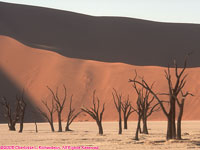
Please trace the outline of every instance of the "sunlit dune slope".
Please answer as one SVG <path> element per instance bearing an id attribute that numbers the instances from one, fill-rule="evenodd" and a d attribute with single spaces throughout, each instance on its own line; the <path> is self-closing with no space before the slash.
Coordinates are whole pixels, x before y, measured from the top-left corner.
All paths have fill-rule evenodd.
<path id="1" fill-rule="evenodd" d="M 139 75 L 144 77 L 149 84 L 155 81 L 154 89 L 158 92 L 167 92 L 168 88 L 164 73 L 165 68 L 153 66 L 145 67 L 129 65 L 121 63 L 107 63 L 94 61 L 69 58 L 65 57 L 53 52 L 28 47 L 11 38 L 4 36 L 0 36 L 0 68 L 8 77 L 12 81 L 19 87 L 24 89 L 31 98 L 36 106 L 44 109 L 41 100 L 51 101 L 51 96 L 46 86 L 48 86 L 55 91 L 57 86 L 59 89 L 59 94 L 61 98 L 63 94 L 63 89 L 62 85 L 65 84 L 67 89 L 67 108 L 69 103 L 69 98 L 73 93 L 73 105 L 78 111 L 81 106 L 91 106 L 93 89 L 96 89 L 96 94 L 99 98 L 101 103 L 106 102 L 106 107 L 104 117 L 105 121 L 117 120 L 117 114 L 112 97 L 112 92 L 113 88 L 123 94 L 123 100 L 129 94 L 131 102 L 134 106 L 137 99 L 137 96 L 128 80 L 134 77 L 134 70 L 136 69 Z M 185 89 L 193 93 L 196 96 L 187 98 L 183 119 L 187 120 L 200 120 L 200 102 L 199 98 L 200 96 L 199 92 L 200 86 L 200 68 L 191 68 L 186 71 L 188 73 L 187 82 Z M 151 120 L 165 120 L 165 117 L 161 111 L 152 115 Z M 91 120 L 89 116 L 81 114 L 77 120 L 82 121 Z M 63 120 L 66 117 L 67 109 L 64 109 Z M 131 119 L 137 119 L 135 112 Z M 0 90 L 5 86 L 0 84 Z"/>

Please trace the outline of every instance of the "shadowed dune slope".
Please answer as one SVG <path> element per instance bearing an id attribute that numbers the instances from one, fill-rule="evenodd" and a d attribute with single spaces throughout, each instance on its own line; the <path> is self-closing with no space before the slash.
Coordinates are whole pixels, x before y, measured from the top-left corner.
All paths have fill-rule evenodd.
<path id="1" fill-rule="evenodd" d="M 106 62 L 121 62 L 134 65 L 161 66 L 167 66 L 168 63 L 172 56 L 179 61 L 189 52 L 193 51 L 194 53 L 190 62 L 190 67 L 199 67 L 200 63 L 199 59 L 200 53 L 200 46 L 199 42 L 200 36 L 200 24 L 186 24 L 164 23 L 155 22 L 129 18 L 117 17 L 95 17 L 64 11 L 52 9 L 29 6 L 5 3 L 0 2 L 0 34 L 12 37 L 23 43 L 32 47 L 51 50 L 71 58 L 77 58 L 89 60 L 96 60 Z"/>
<path id="2" fill-rule="evenodd" d="M 167 92 L 167 81 L 165 80 L 163 67 L 149 66 L 136 66 L 119 63 L 108 63 L 86 60 L 68 58 L 60 55 L 54 52 L 32 48 L 26 46 L 11 38 L 4 36 L 0 36 L 0 69 L 7 77 L 12 82 L 19 88 L 25 88 L 26 93 L 30 98 L 35 106 L 42 108 L 41 100 L 43 99 L 49 101 L 51 100 L 51 95 L 46 87 L 47 85 L 54 90 L 59 86 L 59 94 L 62 98 L 63 91 L 62 84 L 65 84 L 67 88 L 67 104 L 69 104 L 69 98 L 73 93 L 74 97 L 73 106 L 78 109 L 82 106 L 91 106 L 92 97 L 92 93 L 95 88 L 97 90 L 96 94 L 102 102 L 100 103 L 106 102 L 106 108 L 104 118 L 105 121 L 117 120 L 117 113 L 112 98 L 112 88 L 114 88 L 122 93 L 125 99 L 129 93 L 130 99 L 134 105 L 137 99 L 137 97 L 130 83 L 128 83 L 128 79 L 134 77 L 134 70 L 137 69 L 139 75 L 144 76 L 149 83 L 156 81 L 154 89 L 159 92 Z M 200 68 L 191 68 L 186 70 L 189 74 L 187 82 L 186 89 L 193 93 L 196 97 L 188 97 L 186 104 L 183 118 L 186 120 L 199 120 L 200 106 L 199 95 L 200 83 Z M 151 118 L 151 120 L 166 120 L 162 112 L 157 112 Z M 90 117 L 82 113 L 78 119 L 80 121 L 90 120 Z M 5 83 L 0 85 L 0 90 L 4 89 Z M 63 117 L 66 116 L 67 109 L 65 107 Z M 131 119 L 137 119 L 135 113 Z M 11 87 L 10 90 L 14 90 Z"/>
<path id="3" fill-rule="evenodd" d="M 5 97 L 8 101 L 11 107 L 12 111 L 13 114 L 16 108 L 16 96 L 21 96 L 22 94 L 23 89 L 21 88 L 13 82 L 7 74 L 0 68 L 0 99 L 3 97 Z M 40 113 L 37 112 L 35 105 L 33 101 L 30 97 L 25 94 L 24 95 L 24 99 L 27 105 L 26 110 L 28 110 L 26 113 L 24 120 L 26 122 L 31 122 L 36 121 L 34 120 L 41 122 L 45 120 L 43 119 L 45 118 L 41 117 Z M 3 112 L 4 112 L 1 105 L 0 106 L 1 113 L 0 116 L 0 123 L 4 123 L 8 120 L 3 116 Z"/>

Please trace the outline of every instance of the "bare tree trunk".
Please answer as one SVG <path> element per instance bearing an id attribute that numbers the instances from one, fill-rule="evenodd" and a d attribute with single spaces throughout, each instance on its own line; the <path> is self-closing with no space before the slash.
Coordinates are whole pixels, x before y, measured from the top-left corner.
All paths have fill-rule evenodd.
<path id="1" fill-rule="evenodd" d="M 65 131 L 73 131 L 69 128 L 70 124 L 68 121 L 65 128 Z"/>
<path id="2" fill-rule="evenodd" d="M 10 132 L 11 131 L 16 131 L 15 124 L 16 126 L 16 122 L 17 122 L 19 117 L 17 115 L 15 119 L 11 119 L 10 117 L 10 122 L 8 124 Z"/>
<path id="3" fill-rule="evenodd" d="M 23 126 L 24 118 L 23 116 L 20 120 L 20 128 L 19 132 L 22 133 L 23 129 Z"/>
<path id="4" fill-rule="evenodd" d="M 18 115 L 20 123 L 20 128 L 19 133 L 22 133 L 23 129 L 24 118 L 25 114 L 26 106 L 26 102 L 24 100 L 24 89 L 21 96 L 16 95 L 16 98 L 18 102 L 19 107 L 17 108 L 19 108 L 18 111 L 19 111 Z"/>
<path id="5" fill-rule="evenodd" d="M 52 106 L 55 101 L 56 110 L 58 115 L 58 132 L 62 132 L 62 119 L 61 115 L 63 111 L 63 110 L 66 100 L 67 93 L 65 85 L 63 85 L 64 91 L 63 99 L 61 101 L 61 99 L 58 95 L 58 87 L 56 88 L 56 92 L 55 92 L 50 88 L 47 86 L 47 87 L 51 93 L 53 97 Z"/>
<path id="6" fill-rule="evenodd" d="M 170 110 L 168 120 L 167 136 L 167 140 L 172 139 L 176 139 L 176 131 L 175 116 L 175 99 L 171 99 L 170 102 Z"/>
<path id="7" fill-rule="evenodd" d="M 15 126 L 15 122 L 14 124 L 11 118 L 12 117 L 9 117 L 9 119 L 8 126 L 10 131 L 16 131 Z"/>
<path id="8" fill-rule="evenodd" d="M 133 109 L 132 111 L 132 106 L 129 100 L 129 94 L 127 98 L 125 101 L 121 103 L 122 113 L 123 111 L 124 125 L 124 129 L 128 129 L 128 124 L 127 124 L 129 116 L 135 111 Z"/>
<path id="9" fill-rule="evenodd" d="M 135 135 L 135 140 L 139 140 L 139 136 L 138 138 L 140 128 L 141 116 L 138 117 L 138 122 Z"/>
<path id="10" fill-rule="evenodd" d="M 185 100 L 188 95 L 193 96 L 194 96 L 194 95 L 188 92 L 187 92 L 184 94 L 181 90 L 182 98 L 180 102 L 177 97 L 176 101 L 179 107 L 179 112 L 177 122 L 177 139 L 180 140 L 182 139 L 181 134 L 181 124 L 184 108 L 184 106 Z"/>
<path id="11" fill-rule="evenodd" d="M 143 119 L 143 132 L 141 133 L 148 134 L 147 122 L 147 118 L 143 117 L 142 121 Z"/>
<path id="12" fill-rule="evenodd" d="M 172 129 L 171 124 L 172 126 L 171 122 L 171 118 L 169 117 L 168 116 L 168 120 L 167 124 L 168 122 L 167 127 L 167 137 L 166 138 L 167 140 L 172 139 Z"/>
<path id="13" fill-rule="evenodd" d="M 142 133 L 141 125 L 141 121 L 140 120 L 139 128 L 139 132 Z"/>
<path id="14" fill-rule="evenodd" d="M 37 123 L 35 120 L 35 126 L 36 134 L 38 132 Z"/>
<path id="15" fill-rule="evenodd" d="M 153 87 L 153 83 L 151 86 L 151 87 L 146 88 L 144 85 L 145 82 L 141 83 L 138 84 L 142 84 L 142 88 L 140 89 L 139 90 L 136 84 L 135 80 L 130 81 L 134 83 L 133 86 L 136 91 L 138 95 L 137 106 L 137 110 L 133 108 L 138 114 L 139 115 L 141 115 L 141 118 L 139 119 L 142 119 L 143 125 L 143 131 L 141 130 L 141 126 L 140 124 L 139 129 L 140 133 L 148 134 L 147 122 L 147 118 L 154 112 L 159 110 L 160 109 L 156 109 L 159 104 L 159 103 L 154 104 L 153 101 L 154 103 L 155 96 L 152 96 L 152 97 L 150 100 L 149 97 Z M 145 87 L 145 91 L 144 89 Z"/>
<path id="16" fill-rule="evenodd" d="M 65 128 L 65 131 L 71 131 L 73 130 L 69 129 L 69 124 L 67 124 Z"/>
<path id="17" fill-rule="evenodd" d="M 25 109 L 26 105 L 21 111 L 23 112 L 21 112 L 20 121 L 20 128 L 19 132 L 22 133 L 23 129 L 24 117 L 25 113 Z"/>
<path id="18" fill-rule="evenodd" d="M 122 121 L 121 116 L 121 112 L 120 110 L 119 117 L 119 134 L 122 134 Z"/>
<path id="19" fill-rule="evenodd" d="M 122 94 L 118 94 L 116 90 L 114 89 L 113 88 L 114 92 L 115 93 L 112 93 L 115 106 L 118 112 L 119 122 L 119 130 L 118 134 L 122 134 L 122 121 L 121 117 L 122 105 Z"/>
<path id="20" fill-rule="evenodd" d="M 54 131 L 53 119 L 53 115 L 56 110 L 55 108 L 55 104 L 53 99 L 52 98 L 51 105 L 50 107 L 47 102 L 48 101 L 43 101 L 42 99 L 42 104 L 45 106 L 48 111 L 48 113 L 45 112 L 40 110 L 38 107 L 38 109 L 40 113 L 48 122 L 51 128 L 51 131 L 54 132 L 55 130 Z"/>
<path id="21" fill-rule="evenodd" d="M 16 123 L 10 123 L 8 126 L 10 131 L 16 131 L 15 124 Z"/>
<path id="22" fill-rule="evenodd" d="M 124 129 L 125 129 L 129 128 L 127 126 L 127 119 L 124 115 Z"/>
<path id="23" fill-rule="evenodd" d="M 73 108 L 72 107 L 72 100 L 73 94 L 70 99 L 69 107 L 69 111 L 67 117 L 67 122 L 66 120 L 67 123 L 66 124 L 65 131 L 72 131 L 69 127 L 74 120 L 74 119 L 78 117 L 78 116 L 81 112 L 82 111 L 75 113 L 75 109 Z"/>
<path id="24" fill-rule="evenodd" d="M 91 116 L 96 122 L 98 126 L 100 136 L 101 135 L 103 135 L 103 131 L 102 122 L 103 115 L 105 108 L 105 102 L 103 105 L 102 111 L 100 112 L 99 113 L 100 101 L 98 97 L 96 98 L 95 95 L 95 89 L 93 92 L 93 109 L 91 106 L 90 109 L 83 107 L 80 109 L 84 112 L 85 112 Z M 97 101 L 95 100 L 97 99 Z"/>
<path id="25" fill-rule="evenodd" d="M 62 122 L 61 115 L 62 114 L 58 113 L 58 124 L 59 128 L 58 126 L 58 132 L 62 132 Z"/>
<path id="26" fill-rule="evenodd" d="M 177 139 L 180 140 L 182 139 L 181 134 L 181 123 L 183 114 L 183 110 L 184 106 L 182 103 L 180 106 L 180 110 L 177 121 Z"/>
<path id="27" fill-rule="evenodd" d="M 167 137 L 166 138 L 167 140 L 172 139 L 176 139 L 176 137 L 174 133 L 173 123 L 172 119 L 173 118 L 169 116 L 168 119 L 167 133 Z"/>
<path id="28" fill-rule="evenodd" d="M 55 131 L 53 123 L 54 122 L 50 122 L 51 131 L 54 132 Z"/>
<path id="29" fill-rule="evenodd" d="M 98 127 L 100 136 L 101 135 L 103 135 L 103 129 L 102 124 L 103 123 L 99 122 L 97 123 Z"/>
<path id="30" fill-rule="evenodd" d="M 176 121 L 175 123 L 176 115 L 176 108 L 175 110 L 176 104 L 175 103 L 176 101 L 173 97 L 172 104 L 173 102 L 172 109 L 172 138 L 175 139 L 176 139 Z"/>

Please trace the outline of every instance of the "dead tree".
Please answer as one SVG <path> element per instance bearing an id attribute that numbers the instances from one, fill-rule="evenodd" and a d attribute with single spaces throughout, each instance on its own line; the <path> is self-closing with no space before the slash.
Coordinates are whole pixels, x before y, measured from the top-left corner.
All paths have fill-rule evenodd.
<path id="1" fill-rule="evenodd" d="M 152 115 L 152 113 L 157 111 L 161 108 L 156 106 L 159 106 L 159 103 L 154 103 L 154 98 L 153 96 L 150 100 L 150 94 L 149 90 L 143 88 L 143 87 L 140 89 L 138 89 L 135 83 L 133 83 L 133 87 L 135 90 L 138 96 L 139 97 L 141 98 L 140 102 L 141 108 L 140 108 L 142 112 L 142 116 L 143 128 L 142 133 L 147 134 L 148 134 L 147 121 L 148 117 Z M 153 83 L 150 88 L 152 89 L 153 87 Z"/>
<path id="2" fill-rule="evenodd" d="M 151 88 L 148 84 L 144 79 L 145 78 L 141 78 L 141 81 L 137 79 L 137 72 L 134 79 L 129 79 L 129 82 L 132 82 L 140 85 L 146 89 L 153 95 L 160 105 L 160 106 L 168 121 L 167 134 L 166 138 L 168 139 L 166 140 L 172 139 L 176 139 L 176 131 L 175 116 L 176 112 L 175 111 L 175 107 L 176 99 L 181 90 L 183 89 L 186 83 L 186 81 L 187 73 L 185 76 L 184 74 L 187 64 L 187 56 L 184 63 L 184 66 L 180 71 L 179 73 L 178 68 L 178 67 L 175 60 L 174 62 L 174 66 L 175 79 L 175 83 L 173 87 L 171 73 L 169 65 L 167 70 L 165 70 L 165 76 L 167 80 L 169 92 L 167 93 L 161 93 L 164 95 L 168 95 L 169 97 L 169 111 L 166 109 L 162 101 L 157 95 Z"/>
<path id="3" fill-rule="evenodd" d="M 53 97 L 55 103 L 57 115 L 58 115 L 58 123 L 59 129 L 58 127 L 58 132 L 62 132 L 62 118 L 61 114 L 62 116 L 62 110 L 63 112 L 64 105 L 66 101 L 66 97 L 67 93 L 66 94 L 66 89 L 65 85 L 63 85 L 64 91 L 64 95 L 61 101 L 61 98 L 59 98 L 58 93 L 58 86 L 55 93 L 51 88 L 50 89 L 47 85 L 47 87 L 51 93 Z"/>
<path id="4" fill-rule="evenodd" d="M 194 96 L 194 95 L 188 92 L 187 92 L 184 94 L 181 90 L 181 100 L 180 100 L 177 98 L 176 98 L 178 106 L 179 106 L 179 112 L 177 122 L 177 139 L 180 140 L 182 139 L 181 134 L 181 124 L 183 113 L 184 106 L 185 100 L 188 95 L 193 96 Z"/>
<path id="5" fill-rule="evenodd" d="M 24 100 L 24 92 L 23 90 L 21 97 L 17 96 L 16 95 L 17 102 L 19 106 L 19 116 L 20 128 L 19 132 L 22 133 L 23 129 L 24 118 L 25 114 L 26 106 L 26 102 Z"/>
<path id="6" fill-rule="evenodd" d="M 95 90 L 93 93 L 93 107 L 90 107 L 89 109 L 85 107 L 82 107 L 81 110 L 91 116 L 96 122 L 98 126 L 100 136 L 101 135 L 103 135 L 103 131 L 102 122 L 103 115 L 105 108 L 105 104 L 104 102 L 103 107 L 101 111 L 102 112 L 99 112 L 100 106 L 100 101 L 98 97 L 95 97 Z"/>
<path id="7" fill-rule="evenodd" d="M 74 120 L 81 112 L 79 112 L 75 113 L 75 109 L 73 108 L 72 107 L 72 102 L 73 94 L 70 99 L 69 110 L 67 118 L 67 123 L 66 124 L 65 131 L 72 131 L 69 127 Z"/>
<path id="8" fill-rule="evenodd" d="M 19 114 L 20 110 L 19 103 L 17 100 L 16 108 L 14 113 L 12 112 L 11 107 L 8 101 L 5 97 L 3 97 L 1 103 L 2 106 L 4 111 L 4 116 L 7 120 L 8 122 L 8 126 L 10 131 L 14 131 L 16 130 L 15 126 L 16 124 L 19 120 Z"/>
<path id="9" fill-rule="evenodd" d="M 137 102 L 136 101 L 137 105 L 137 108 L 132 107 L 133 110 L 137 113 L 138 117 L 138 121 L 135 135 L 135 140 L 139 140 L 139 131 L 141 131 L 141 127 L 140 126 L 142 125 L 140 125 L 143 114 L 142 107 L 142 96 L 140 91 L 137 92 L 139 92 Z"/>
<path id="10" fill-rule="evenodd" d="M 35 120 L 35 130 L 37 134 L 38 132 L 37 122 Z"/>
<path id="11" fill-rule="evenodd" d="M 134 111 L 135 110 L 132 110 L 131 104 L 129 100 L 129 95 L 126 100 L 123 102 L 122 103 L 122 107 L 124 122 L 124 129 L 127 129 L 128 127 L 128 126 L 127 122 L 129 117 Z"/>
<path id="12" fill-rule="evenodd" d="M 38 113 L 34 110 L 31 110 L 31 111 L 33 118 L 34 122 L 33 120 L 35 127 L 35 132 L 38 133 L 38 129 L 37 124 L 36 113 Z M 42 112 L 37 108 L 35 109 L 40 112 Z"/>
<path id="13" fill-rule="evenodd" d="M 112 94 L 115 106 L 117 110 L 119 119 L 119 130 L 118 134 L 122 134 L 122 121 L 121 117 L 122 103 L 122 94 L 118 94 L 116 90 L 114 89 L 113 88 L 114 93 L 113 91 Z"/>
<path id="14" fill-rule="evenodd" d="M 44 105 L 47 110 L 47 112 L 43 111 L 40 109 L 38 109 L 40 113 L 48 122 L 50 124 L 51 130 L 52 132 L 56 131 L 54 129 L 53 119 L 53 115 L 55 112 L 56 111 L 55 106 L 54 100 L 52 98 L 51 102 L 51 106 L 48 105 L 47 101 L 42 100 L 42 104 Z M 35 125 L 37 125 L 36 122 L 35 120 Z"/>
<path id="15" fill-rule="evenodd" d="M 147 123 L 148 117 L 152 115 L 153 112 L 156 112 L 160 110 L 159 103 L 153 104 L 153 106 L 151 106 L 152 103 L 154 99 L 154 96 L 149 102 L 147 98 L 146 100 L 147 97 L 144 98 L 144 103 L 142 105 L 142 109 L 143 113 L 142 118 L 143 125 L 143 129 L 142 133 L 147 134 L 148 134 L 148 130 Z"/>

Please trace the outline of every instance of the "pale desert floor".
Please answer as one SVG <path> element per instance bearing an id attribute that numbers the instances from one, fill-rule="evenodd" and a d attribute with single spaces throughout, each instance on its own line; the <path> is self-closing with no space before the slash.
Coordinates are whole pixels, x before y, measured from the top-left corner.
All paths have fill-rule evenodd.
<path id="1" fill-rule="evenodd" d="M 64 132 L 60 133 L 56 132 L 52 133 L 48 124 L 46 123 L 38 123 L 38 128 L 39 132 L 35 134 L 35 125 L 32 123 L 26 123 L 24 126 L 24 133 L 19 133 L 16 131 L 8 131 L 7 124 L 0 124 L 0 146 L 5 145 L 14 146 L 38 146 L 56 146 L 60 146 L 62 149 L 62 146 L 80 146 L 97 147 L 101 150 L 113 150 L 117 149 L 134 150 L 157 149 L 169 149 L 173 150 L 180 149 L 178 150 L 187 149 L 200 149 L 200 121 L 184 121 L 182 124 L 182 132 L 184 140 L 178 141 L 175 140 L 165 141 L 166 126 L 166 122 L 162 121 L 152 121 L 148 123 L 150 135 L 146 135 L 140 134 L 140 140 L 138 141 L 133 140 L 134 134 L 135 134 L 136 122 L 129 122 L 129 128 L 127 131 L 123 130 L 123 135 L 118 135 L 118 122 L 104 122 L 103 124 L 104 132 L 103 136 L 98 135 L 97 127 L 95 122 L 74 122 L 70 127 L 75 131 L 69 132 Z M 55 123 L 55 128 L 57 131 L 57 123 Z"/>

